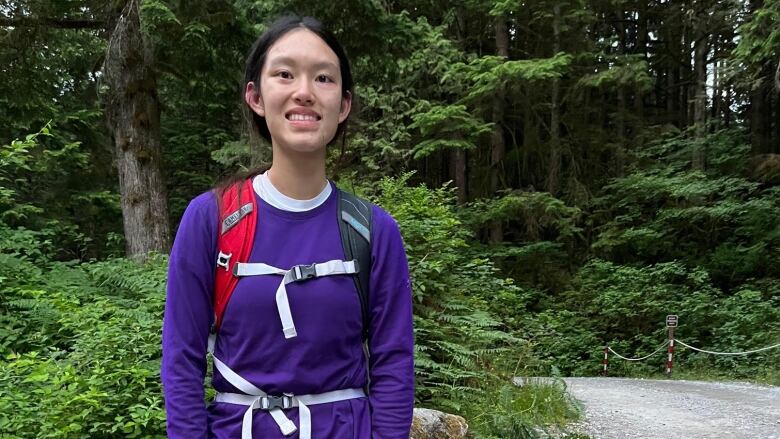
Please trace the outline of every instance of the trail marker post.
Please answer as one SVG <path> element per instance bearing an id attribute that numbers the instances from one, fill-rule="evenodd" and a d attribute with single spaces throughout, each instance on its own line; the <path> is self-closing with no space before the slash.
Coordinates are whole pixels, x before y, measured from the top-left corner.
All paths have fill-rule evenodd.
<path id="1" fill-rule="evenodd" d="M 677 315 L 666 315 L 666 326 L 668 330 L 668 338 L 669 342 L 668 347 L 668 355 L 666 368 L 666 372 L 667 376 L 671 376 L 673 365 L 674 343 L 674 330 L 678 325 L 679 320 Z"/>
<path id="2" fill-rule="evenodd" d="M 608 345 L 604 345 L 603 355 L 604 353 L 603 360 L 603 376 L 607 376 L 608 372 Z"/>

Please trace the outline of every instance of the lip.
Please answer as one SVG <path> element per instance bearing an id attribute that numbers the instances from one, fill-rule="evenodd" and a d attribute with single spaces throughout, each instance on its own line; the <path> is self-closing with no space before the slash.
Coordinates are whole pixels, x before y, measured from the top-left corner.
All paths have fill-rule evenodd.
<path id="1" fill-rule="evenodd" d="M 288 121 L 293 122 L 313 122 L 311 121 L 291 121 L 289 118 L 291 115 L 296 114 L 307 116 L 313 116 L 317 119 L 316 122 L 318 122 L 323 118 L 320 114 L 315 111 L 308 108 L 302 107 L 295 107 L 285 113 L 285 117 Z"/>

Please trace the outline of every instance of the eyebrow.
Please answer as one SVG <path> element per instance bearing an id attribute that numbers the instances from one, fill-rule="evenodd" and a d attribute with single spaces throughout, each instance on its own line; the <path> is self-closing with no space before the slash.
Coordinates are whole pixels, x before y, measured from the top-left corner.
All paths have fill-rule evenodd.
<path id="1" fill-rule="evenodd" d="M 280 56 L 272 59 L 269 63 L 269 67 L 281 64 L 297 65 L 297 59 L 287 56 Z M 313 64 L 313 68 L 316 70 L 325 69 L 329 69 L 327 68 L 338 70 L 339 66 L 329 61 L 322 61 Z"/>

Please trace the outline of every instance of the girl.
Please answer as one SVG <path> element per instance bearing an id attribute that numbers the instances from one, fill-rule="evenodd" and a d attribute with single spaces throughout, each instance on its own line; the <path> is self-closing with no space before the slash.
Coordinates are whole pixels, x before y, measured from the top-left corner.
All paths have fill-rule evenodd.
<path id="1" fill-rule="evenodd" d="M 412 311 L 408 267 L 397 223 L 384 210 L 341 192 L 325 175 L 326 146 L 343 132 L 352 104 L 352 76 L 345 52 L 331 33 L 313 18 L 285 17 L 272 24 L 253 46 L 247 60 L 244 85 L 246 107 L 251 111 L 253 131 L 271 141 L 273 158 L 270 170 L 195 197 L 183 215 L 171 254 L 163 332 L 162 376 L 169 438 L 303 438 L 408 439 L 414 395 Z M 368 263 L 359 264 L 342 240 L 342 218 L 365 238 Z M 210 339 L 213 343 L 215 401 L 206 408 L 203 385 Z M 228 236 L 238 244 L 247 243 L 246 260 L 236 260 L 236 251 L 226 251 Z M 224 208 L 236 197 L 235 213 Z M 342 204 L 352 209 L 353 216 L 342 211 Z M 242 186 L 249 202 L 241 198 Z M 364 297 L 358 292 L 366 284 Z"/>

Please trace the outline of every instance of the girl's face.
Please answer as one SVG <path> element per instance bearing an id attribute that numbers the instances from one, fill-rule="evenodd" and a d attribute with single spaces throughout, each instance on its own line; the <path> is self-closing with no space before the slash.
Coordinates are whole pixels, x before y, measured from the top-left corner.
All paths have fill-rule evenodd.
<path id="1" fill-rule="evenodd" d="M 280 149 L 304 153 L 321 151 L 335 135 L 338 125 L 346 119 L 351 107 L 351 96 L 342 97 L 341 75 L 338 57 L 322 39 L 311 31 L 302 28 L 291 31 L 279 38 L 268 50 L 264 64 L 260 73 L 259 91 L 254 83 L 247 84 L 245 91 L 245 100 L 252 110 L 265 119 L 272 138 L 274 150 Z"/>

